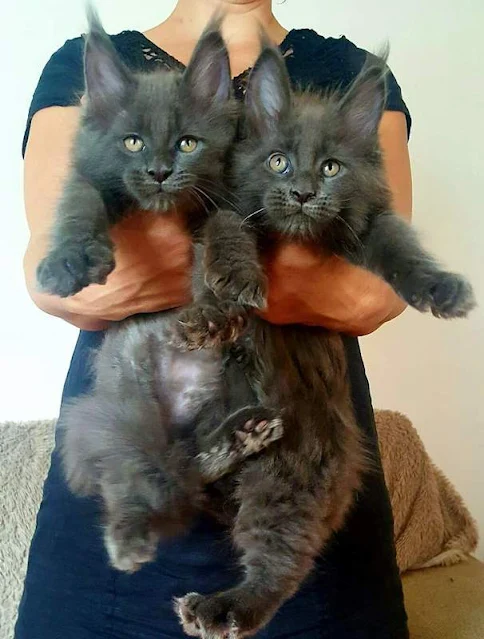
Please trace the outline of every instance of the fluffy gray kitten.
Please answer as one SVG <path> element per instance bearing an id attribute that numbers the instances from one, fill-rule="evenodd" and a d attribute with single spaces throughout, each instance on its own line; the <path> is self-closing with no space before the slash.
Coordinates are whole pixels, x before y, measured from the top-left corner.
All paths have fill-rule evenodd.
<path id="1" fill-rule="evenodd" d="M 475 305 L 472 289 L 463 277 L 444 271 L 422 246 L 412 228 L 392 211 L 378 139 L 378 128 L 385 106 L 385 63 L 372 57 L 346 93 L 292 92 L 284 61 L 279 51 L 266 45 L 250 77 L 245 101 L 245 134 L 231 156 L 232 187 L 241 203 L 243 226 L 251 229 L 254 244 L 262 253 L 280 236 L 318 246 L 324 254 L 334 253 L 381 276 L 411 306 L 444 318 L 465 316 Z M 270 448 L 236 468 L 233 482 L 224 477 L 215 485 L 234 506 L 233 539 L 245 571 L 242 581 L 226 591 L 207 595 L 193 593 L 176 601 L 176 609 L 188 635 L 215 639 L 244 637 L 254 634 L 270 620 L 282 603 L 297 591 L 332 534 L 341 528 L 369 463 L 355 418 L 346 368 L 346 356 L 341 336 L 324 328 L 300 326 L 275 326 L 254 317 L 247 333 L 239 342 L 245 351 L 246 371 L 261 403 L 284 415 L 284 436 Z M 221 248 L 216 260 L 220 282 L 238 289 L 244 284 Z M 227 225 L 238 214 L 226 214 Z"/>
<path id="2" fill-rule="evenodd" d="M 197 314 L 197 330 L 213 348 L 201 352 L 184 349 L 191 326 L 178 311 L 135 317 L 111 326 L 94 361 L 94 388 L 88 395 L 71 401 L 62 409 L 62 456 L 68 483 L 77 494 L 101 496 L 104 504 L 106 546 L 113 566 L 131 572 L 154 557 L 159 539 L 185 530 L 205 502 L 204 486 L 283 435 L 280 416 L 259 404 L 242 368 L 219 344 L 239 332 L 245 311 L 241 305 L 258 306 L 263 303 L 264 280 L 253 244 L 240 231 L 239 266 L 251 274 L 237 295 L 237 312 L 232 313 L 231 290 L 217 300 L 205 284 L 203 275 L 210 262 L 203 264 L 201 246 L 222 243 L 230 230 L 223 222 L 223 211 L 209 210 L 214 195 L 219 193 L 226 155 L 236 132 L 237 112 L 232 97 L 228 55 L 216 22 L 205 31 L 184 73 L 160 71 L 135 75 L 124 65 L 95 15 L 91 13 L 85 52 L 86 100 L 74 149 L 73 164 L 57 212 L 50 251 L 38 268 L 39 285 L 46 291 L 67 297 L 91 283 L 103 283 L 114 266 L 114 250 L 108 228 L 136 207 L 162 212 L 174 206 L 190 210 L 187 220 L 199 244 L 196 254 L 193 287 L 195 302 L 187 312 L 192 315 L 201 305 L 209 306 L 211 315 Z"/>
<path id="3" fill-rule="evenodd" d="M 82 110 L 81 122 L 73 148 L 72 167 L 58 208 L 49 252 L 38 268 L 37 277 L 40 287 L 47 292 L 63 296 L 73 295 L 89 284 L 103 284 L 114 265 L 114 248 L 108 229 L 135 208 L 161 212 L 174 208 L 191 211 L 187 220 L 193 230 L 199 225 L 210 201 L 209 194 L 221 184 L 226 155 L 234 136 L 237 118 L 237 109 L 231 94 L 231 80 L 227 53 L 216 23 L 212 23 L 200 41 L 185 72 L 170 72 L 157 69 L 149 73 L 133 73 L 123 63 L 92 9 L 89 13 L 90 28 L 85 47 L 84 67 L 85 71 L 86 103 Z"/>

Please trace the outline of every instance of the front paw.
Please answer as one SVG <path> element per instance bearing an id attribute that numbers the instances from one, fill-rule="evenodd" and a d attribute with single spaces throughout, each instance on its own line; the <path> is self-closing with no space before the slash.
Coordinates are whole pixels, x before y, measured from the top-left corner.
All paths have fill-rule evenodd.
<path id="1" fill-rule="evenodd" d="M 242 309 L 230 306 L 200 305 L 194 304 L 181 312 L 178 318 L 177 334 L 175 340 L 176 344 L 189 350 L 218 347 L 226 343 L 235 342 L 243 332 L 246 326 L 246 315 Z"/>
<path id="2" fill-rule="evenodd" d="M 409 276 L 403 284 L 401 294 L 407 303 L 422 312 L 431 311 L 435 317 L 448 319 L 453 318 L 465 317 L 476 305 L 473 289 L 467 280 L 459 275 L 441 271 L 429 274 Z"/>
<path id="3" fill-rule="evenodd" d="M 205 597 L 196 593 L 191 593 L 182 598 L 175 599 L 175 611 L 179 618 L 184 631 L 188 635 L 194 637 L 201 637 L 205 639 L 240 639 L 248 633 L 241 634 L 234 612 L 234 602 L 230 598 L 217 595 Z"/>
<path id="4" fill-rule="evenodd" d="M 224 268 L 219 265 L 215 267 L 211 266 L 207 267 L 205 278 L 205 282 L 207 286 L 215 295 L 219 299 L 223 301 L 228 301 L 244 308 L 254 308 L 264 310 L 267 305 L 267 298 L 266 294 L 267 284 L 265 276 L 259 267 L 254 265 L 254 268 L 239 268 L 236 264 Z"/>
<path id="5" fill-rule="evenodd" d="M 110 523 L 106 529 L 104 539 L 107 552 L 112 566 L 118 570 L 129 573 L 133 573 L 140 569 L 143 564 L 153 561 L 156 555 L 158 542 L 158 535 L 153 531 L 149 525 L 140 521 L 132 523 L 126 522 Z"/>
<path id="6" fill-rule="evenodd" d="M 37 280 L 42 291 L 62 297 L 67 297 L 73 295 L 92 283 L 104 284 L 109 274 L 115 266 L 113 251 L 113 246 L 108 239 L 91 238 L 87 240 L 83 239 L 76 241 L 66 242 L 54 248 L 40 263 L 37 269 Z"/>

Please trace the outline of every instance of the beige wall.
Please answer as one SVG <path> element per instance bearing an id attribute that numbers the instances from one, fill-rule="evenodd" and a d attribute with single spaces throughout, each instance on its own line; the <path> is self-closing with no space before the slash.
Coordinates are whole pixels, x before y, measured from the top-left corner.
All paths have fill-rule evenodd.
<path id="1" fill-rule="evenodd" d="M 328 36 L 344 34 L 364 48 L 376 49 L 387 37 L 392 45 L 391 62 L 415 119 L 411 145 L 415 184 L 415 225 L 423 231 L 427 244 L 453 267 L 471 276 L 480 299 L 484 301 L 484 279 L 482 272 L 484 245 L 484 159 L 480 156 L 484 140 L 484 3 L 480 0 L 385 0 L 290 0 L 274 7 L 286 27 L 311 27 Z M 0 159 L 3 193 L 0 271 L 2 296 L 0 319 L 0 420 L 53 416 L 57 411 L 60 391 L 75 337 L 75 330 L 36 311 L 24 293 L 20 263 L 27 236 L 22 213 L 20 143 L 27 105 L 41 68 L 52 51 L 84 28 L 83 3 L 79 0 L 18 0 L 1 4 L 0 17 L 4 28 L 1 41 L 2 85 L 8 88 L 9 100 L 3 95 L 0 107 L 2 126 L 2 151 Z M 462 492 L 484 531 L 484 410 L 482 404 L 484 346 L 482 309 L 468 321 L 451 324 L 420 316 L 411 312 L 362 342 L 376 407 L 399 409 L 412 417 L 432 456 Z M 144 29 L 161 20 L 173 4 L 172 0 L 98 0 L 97 4 L 108 28 L 114 32 L 127 27 Z"/>

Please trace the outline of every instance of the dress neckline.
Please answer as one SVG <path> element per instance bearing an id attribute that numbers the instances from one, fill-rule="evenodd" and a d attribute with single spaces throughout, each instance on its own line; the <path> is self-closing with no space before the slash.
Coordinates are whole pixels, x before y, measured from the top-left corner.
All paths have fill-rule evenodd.
<path id="1" fill-rule="evenodd" d="M 143 33 L 139 31 L 132 31 L 142 39 L 142 48 L 144 56 L 147 60 L 156 60 L 168 68 L 183 71 L 187 66 L 152 41 Z M 290 49 L 290 41 L 292 36 L 296 30 L 292 29 L 287 32 L 285 36 L 278 46 L 283 55 L 287 53 Z M 240 84 L 250 73 L 253 67 L 249 67 L 232 78 L 235 85 Z"/>

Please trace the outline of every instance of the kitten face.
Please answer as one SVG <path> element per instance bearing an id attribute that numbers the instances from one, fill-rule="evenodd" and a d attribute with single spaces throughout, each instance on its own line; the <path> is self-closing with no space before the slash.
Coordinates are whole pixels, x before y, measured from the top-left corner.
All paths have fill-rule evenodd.
<path id="1" fill-rule="evenodd" d="M 374 76 L 359 79 L 346 96 L 335 94 L 324 97 L 308 92 L 291 95 L 284 63 L 276 51 L 270 49 L 264 52 L 249 81 L 246 104 L 247 116 L 246 136 L 235 154 L 234 167 L 234 181 L 248 205 L 247 214 L 260 211 L 251 217 L 250 224 L 291 237 L 306 240 L 318 238 L 325 234 L 331 234 L 337 225 L 360 233 L 364 228 L 370 206 L 381 206 L 387 195 L 383 180 L 377 132 L 383 106 L 384 90 Z"/>
<path id="2" fill-rule="evenodd" d="M 183 200 L 191 200 L 193 206 L 200 207 L 201 192 L 213 195 L 221 178 L 226 152 L 233 138 L 235 121 L 232 107 L 229 102 L 205 111 L 184 92 L 182 80 L 178 74 L 161 72 L 138 77 L 137 91 L 129 105 L 117 116 L 108 132 L 99 139 L 99 146 L 104 149 L 109 148 L 113 172 L 119 176 L 127 192 L 142 208 L 158 211 L 164 211 Z"/>
<path id="3" fill-rule="evenodd" d="M 87 100 L 80 136 L 79 152 L 95 173 L 98 165 L 98 178 L 116 191 L 122 191 L 142 208 L 157 211 L 165 211 L 175 205 L 191 200 L 192 206 L 199 208 L 212 198 L 221 178 L 226 152 L 235 134 L 236 114 L 231 95 L 231 80 L 227 53 L 219 32 L 213 28 L 207 31 L 201 39 L 186 70 L 182 73 L 157 70 L 149 74 L 134 74 L 125 67 L 105 33 L 92 30 L 86 45 L 85 64 Z"/>

